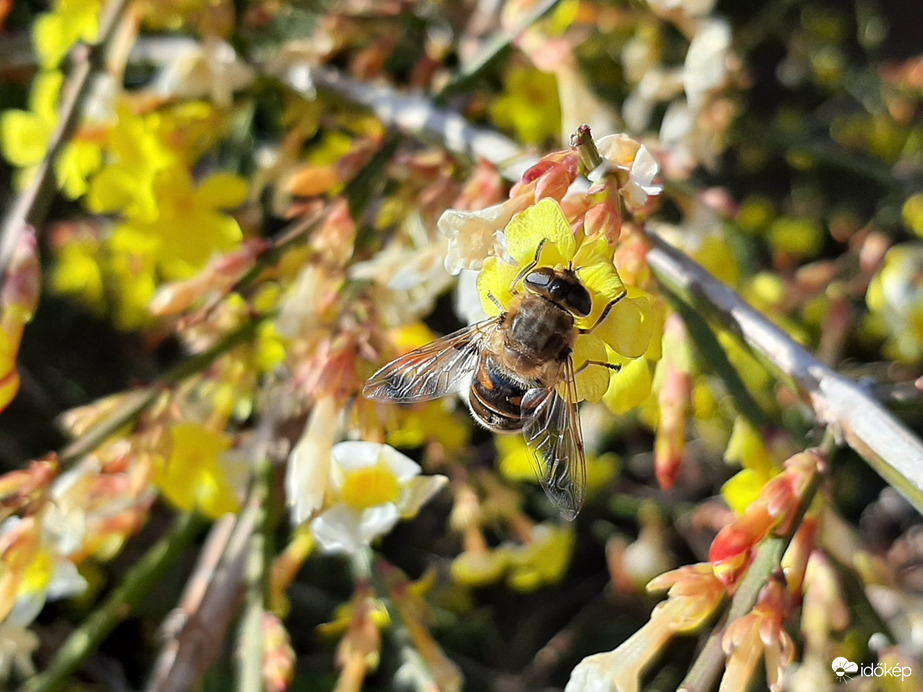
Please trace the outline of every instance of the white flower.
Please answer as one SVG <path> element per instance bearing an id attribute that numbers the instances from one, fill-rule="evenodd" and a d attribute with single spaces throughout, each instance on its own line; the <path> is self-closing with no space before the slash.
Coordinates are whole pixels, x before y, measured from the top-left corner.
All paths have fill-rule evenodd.
<path id="1" fill-rule="evenodd" d="M 323 506 L 329 478 L 332 449 L 338 426 L 336 404 L 334 397 L 326 396 L 318 399 L 313 407 L 302 436 L 291 452 L 286 470 L 285 489 L 292 525 L 298 525 L 302 523 Z"/>
<path id="2" fill-rule="evenodd" d="M 375 281 L 382 289 L 379 308 L 385 324 L 404 324 L 415 321 L 432 312 L 436 299 L 451 284 L 452 278 L 444 268 L 445 246 L 439 242 L 434 242 L 418 248 L 405 247 L 395 244 L 390 245 L 372 259 L 357 263 L 349 269 L 350 279 L 362 279 Z"/>
<path id="3" fill-rule="evenodd" d="M 479 272 L 473 270 L 463 269 L 459 275 L 457 287 L 455 293 L 454 310 L 456 314 L 468 324 L 474 324 L 489 318 L 484 310 L 477 287 Z"/>
<path id="4" fill-rule="evenodd" d="M 620 191 L 631 209 L 641 209 L 650 197 L 658 195 L 662 192 L 662 186 L 653 182 L 659 170 L 659 165 L 646 147 L 624 134 L 601 137 L 597 142 L 599 153 L 614 166 L 629 172 L 629 180 Z"/>
<path id="5" fill-rule="evenodd" d="M 234 92 L 246 87 L 254 80 L 255 72 L 251 67 L 239 59 L 232 46 L 226 42 L 215 38 L 206 38 L 203 45 L 192 43 L 179 45 L 169 61 L 154 83 L 155 91 L 163 96 L 191 99 L 209 97 L 220 107 L 231 106 Z"/>
<path id="6" fill-rule="evenodd" d="M 492 255 L 503 256 L 505 249 L 503 231 L 514 215 L 528 206 L 531 200 L 530 195 L 521 195 L 481 210 L 472 212 L 447 209 L 436 223 L 440 233 L 450 241 L 445 260 L 445 267 L 452 275 L 456 275 L 463 269 L 481 269 L 486 258 Z"/>
<path id="7" fill-rule="evenodd" d="M 620 667 L 619 656 L 614 652 L 607 652 L 586 657 L 575 667 L 565 688 L 565 692 L 630 692 L 627 690 L 623 691 L 615 684 L 615 673 Z"/>
<path id="8" fill-rule="evenodd" d="M 36 672 L 30 656 L 38 647 L 40 642 L 36 634 L 25 627 L 8 618 L 0 624 L 0 680 L 7 680 L 14 671 L 22 677 L 33 676 Z"/>
<path id="9" fill-rule="evenodd" d="M 705 94 L 724 83 L 727 75 L 727 57 L 731 42 L 731 29 L 727 22 L 719 19 L 710 19 L 702 22 L 691 42 L 685 59 L 683 71 L 683 82 L 688 102 L 693 109 L 697 110 L 702 106 Z"/>
<path id="10" fill-rule="evenodd" d="M 329 483 L 331 499 L 336 503 L 311 522 L 311 530 L 321 549 L 328 552 L 355 553 L 369 546 L 373 540 L 391 530 L 399 519 L 412 517 L 448 480 L 443 475 L 420 476 L 420 466 L 390 446 L 362 441 L 340 442 L 333 447 Z"/>
<path id="11" fill-rule="evenodd" d="M 664 11 L 682 10 L 689 16 L 703 16 L 711 12 L 716 0 L 648 0 L 649 4 L 652 8 Z"/>

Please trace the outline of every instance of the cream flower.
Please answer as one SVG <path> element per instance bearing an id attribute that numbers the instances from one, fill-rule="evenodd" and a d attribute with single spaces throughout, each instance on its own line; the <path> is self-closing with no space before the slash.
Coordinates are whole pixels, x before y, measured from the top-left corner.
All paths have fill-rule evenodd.
<path id="1" fill-rule="evenodd" d="M 312 410 L 301 438 L 291 452 L 287 466 L 285 484 L 287 501 L 290 508 L 292 525 L 298 525 L 305 521 L 323 505 L 330 475 L 331 456 L 338 427 L 338 414 L 335 398 L 328 396 L 318 399 Z"/>
<path id="2" fill-rule="evenodd" d="M 369 546 L 374 539 L 390 531 L 399 519 L 414 517 L 419 510 L 449 479 L 441 475 L 420 476 L 421 466 L 390 446 L 362 441 L 340 442 L 333 447 L 329 483 L 329 491 L 335 503 L 312 522 L 311 530 L 321 549 L 327 552 L 356 553 Z"/>
<path id="3" fill-rule="evenodd" d="M 688 102 L 692 108 L 697 110 L 702 106 L 706 93 L 722 85 L 727 77 L 727 62 L 731 41 L 731 29 L 726 21 L 718 19 L 703 20 L 690 44 L 683 67 L 683 82 Z"/>
<path id="4" fill-rule="evenodd" d="M 635 210 L 641 209 L 646 203 L 649 197 L 659 195 L 663 189 L 662 185 L 653 183 L 659 171 L 658 163 L 645 146 L 624 134 L 616 134 L 603 137 L 596 141 L 600 154 L 614 166 L 628 172 L 628 181 L 620 190 L 630 209 Z"/>
<path id="5" fill-rule="evenodd" d="M 503 254 L 503 229 L 517 212 L 521 211 L 532 201 L 526 196 L 518 196 L 498 204 L 473 212 L 448 209 L 443 213 L 436 224 L 440 232 L 449 242 L 444 266 L 452 275 L 456 275 L 463 269 L 480 269 L 487 257 Z"/>

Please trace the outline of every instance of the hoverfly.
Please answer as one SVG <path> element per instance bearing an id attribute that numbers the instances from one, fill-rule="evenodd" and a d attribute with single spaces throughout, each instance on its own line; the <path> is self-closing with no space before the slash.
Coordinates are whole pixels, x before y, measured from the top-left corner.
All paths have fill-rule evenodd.
<path id="1" fill-rule="evenodd" d="M 497 316 L 461 329 L 402 356 L 383 367 L 366 382 L 362 395 L 373 400 L 406 403 L 432 400 L 469 386 L 468 405 L 475 420 L 491 431 L 508 434 L 521 431 L 529 448 L 533 467 L 548 498 L 568 521 L 576 517 L 583 503 L 586 489 L 586 462 L 576 396 L 575 370 L 572 353 L 578 335 L 596 328 L 578 329 L 575 319 L 588 317 L 592 311 L 591 295 L 571 268 L 537 267 L 541 244 L 534 261 L 522 271 L 512 285 L 513 299 L 508 309 Z M 607 305 L 596 324 L 603 321 L 612 307 L 625 296 L 624 292 Z M 587 362 L 593 364 L 619 369 L 608 363 Z"/>

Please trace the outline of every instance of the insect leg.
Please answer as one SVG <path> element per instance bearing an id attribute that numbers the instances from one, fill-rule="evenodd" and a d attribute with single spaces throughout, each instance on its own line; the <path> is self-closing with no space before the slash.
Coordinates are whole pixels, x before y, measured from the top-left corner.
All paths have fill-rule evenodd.
<path id="1" fill-rule="evenodd" d="M 627 290 L 608 303 L 600 315 L 600 316 L 592 326 L 588 328 L 582 328 L 578 329 L 579 333 L 583 334 L 591 332 L 601 323 L 605 320 L 612 308 L 619 302 L 627 296 Z"/>
<path id="2" fill-rule="evenodd" d="M 575 375 L 581 372 L 591 365 L 595 365 L 604 367 L 615 372 L 619 372 L 622 368 L 621 364 L 616 364 L 603 361 L 587 360 L 578 368 L 574 372 Z"/>
<path id="3" fill-rule="evenodd" d="M 511 287 L 511 291 L 514 295 L 517 293 L 516 288 L 520 283 L 539 263 L 541 253 L 548 239 L 544 237 L 540 242 L 537 248 L 534 260 L 523 268 L 517 276 Z"/>
<path id="4" fill-rule="evenodd" d="M 505 312 L 505 309 L 497 298 L 493 294 L 491 291 L 488 291 L 487 296 L 490 301 L 496 306 L 501 313 Z"/>

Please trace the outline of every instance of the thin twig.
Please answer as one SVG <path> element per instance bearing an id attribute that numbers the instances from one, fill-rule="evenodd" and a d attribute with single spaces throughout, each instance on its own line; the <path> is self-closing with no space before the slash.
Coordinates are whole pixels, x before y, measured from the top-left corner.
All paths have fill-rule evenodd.
<path id="1" fill-rule="evenodd" d="M 527 29 L 549 12 L 558 4 L 559 0 L 541 0 L 526 13 L 516 26 L 508 30 L 502 30 L 489 40 L 484 43 L 473 60 L 463 65 L 460 71 L 452 77 L 436 95 L 438 99 L 459 91 L 479 75 L 483 69 L 489 65 Z"/>
<path id="2" fill-rule="evenodd" d="M 825 424 L 868 461 L 881 476 L 904 495 L 919 511 L 923 512 L 923 442 L 855 382 L 826 366 L 694 261 L 651 231 L 652 247 L 648 254 L 648 262 L 662 283 L 693 298 L 710 309 L 753 350 L 761 354 L 781 372 L 793 378 L 804 390 L 818 420 Z M 422 95 L 402 95 L 386 87 L 361 84 L 329 69 L 314 70 L 305 65 L 291 70 L 284 78 L 296 89 L 312 84 L 334 91 L 344 97 L 371 108 L 384 123 L 424 139 L 438 138 L 445 147 L 459 155 L 485 159 L 498 166 L 503 175 L 514 180 L 536 160 L 524 155 L 515 143 L 495 131 L 473 126 L 458 114 L 438 107 Z"/>
<path id="3" fill-rule="evenodd" d="M 50 202 L 56 190 L 54 163 L 64 146 L 68 144 L 77 128 L 84 105 L 92 92 L 93 78 L 103 67 L 105 53 L 109 42 L 117 32 L 120 21 L 130 0 L 112 0 L 106 6 L 100 21 L 99 41 L 92 45 L 79 45 L 72 51 L 73 67 L 63 87 L 58 124 L 51 137 L 47 152 L 39 165 L 29 186 L 18 195 L 10 206 L 0 226 L 0 287 L 6 282 L 6 272 L 21 232 L 28 224 L 39 229 L 44 222 Z"/>
<path id="4" fill-rule="evenodd" d="M 268 387 L 265 405 L 253 449 L 254 469 L 250 498 L 255 514 L 255 529 L 250 540 L 249 554 L 246 566 L 246 589 L 244 610 L 240 625 L 239 678 L 237 689 L 241 692 L 261 692 L 263 688 L 263 672 L 266 653 L 263 632 L 263 622 L 270 596 L 271 573 L 274 548 L 272 537 L 275 526 L 272 498 L 275 481 L 274 465 L 270 456 L 270 449 L 277 436 L 277 427 L 281 413 L 277 400 Z"/>
<path id="5" fill-rule="evenodd" d="M 204 674 L 222 652 L 227 631 L 235 614 L 243 592 L 250 541 L 255 525 L 255 511 L 250 503 L 236 518 L 233 533 L 227 543 L 219 566 L 209 575 L 203 571 L 200 576 L 209 577 L 208 583 L 197 604 L 190 600 L 191 611 L 183 610 L 180 630 L 161 652 L 151 681 L 146 688 L 146 692 L 185 692 L 196 687 Z"/>
<path id="6" fill-rule="evenodd" d="M 182 650 L 184 646 L 188 647 L 193 629 L 187 624 L 194 619 L 199 622 L 198 616 L 205 598 L 208 593 L 232 536 L 237 519 L 235 515 L 229 514 L 213 523 L 205 543 L 199 554 L 196 565 L 187 582 L 178 605 L 167 617 L 161 627 L 160 633 L 163 638 L 163 645 L 152 670 L 150 689 L 166 689 L 158 686 L 166 680 L 177 661 L 183 659 Z M 216 642 L 222 639 L 215 634 L 209 631 L 205 636 L 199 637 L 196 642 L 210 647 L 210 642 Z M 191 687 L 196 678 L 191 675 L 187 679 Z"/>
<path id="7" fill-rule="evenodd" d="M 272 316 L 268 314 L 253 318 L 225 336 L 207 351 L 190 357 L 168 371 L 143 389 L 128 394 L 119 409 L 92 427 L 61 452 L 61 463 L 66 465 L 93 451 L 125 425 L 135 421 L 156 399 L 163 389 L 178 383 L 187 377 L 205 369 L 221 356 L 253 337 L 264 320 Z"/>
<path id="8" fill-rule="evenodd" d="M 202 521 L 193 514 L 182 514 L 177 517 L 171 530 L 152 546 L 142 559 L 135 565 L 101 607 L 97 608 L 67 639 L 48 668 L 40 674 L 30 679 L 22 688 L 23 692 L 51 692 L 61 687 L 80 666 L 87 657 L 94 653 L 100 644 L 115 627 L 129 617 L 152 587 L 158 583 L 166 570 L 179 556 L 201 529 Z"/>

